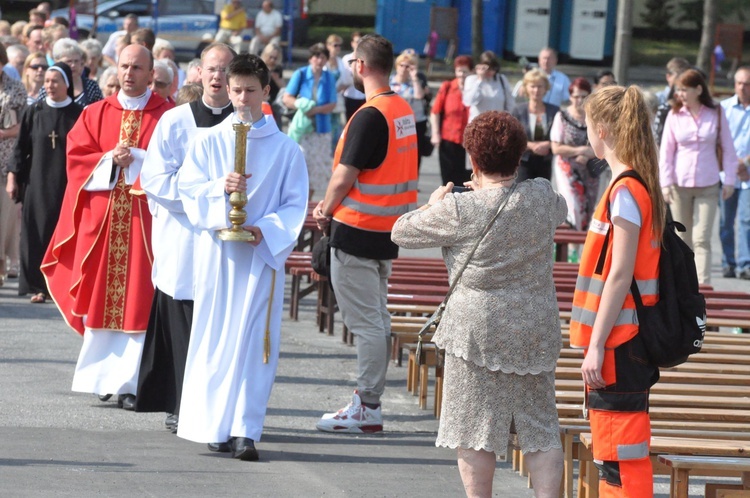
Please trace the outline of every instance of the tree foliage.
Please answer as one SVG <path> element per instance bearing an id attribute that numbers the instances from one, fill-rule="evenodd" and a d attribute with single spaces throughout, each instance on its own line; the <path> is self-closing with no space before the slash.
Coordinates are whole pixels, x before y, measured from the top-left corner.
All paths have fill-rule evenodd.
<path id="1" fill-rule="evenodd" d="M 653 30 L 654 34 L 658 37 L 664 37 L 668 34 L 670 27 L 670 23 L 673 19 L 674 11 L 674 6 L 670 0 L 647 0 L 644 5 L 646 11 L 640 14 L 642 21 Z"/>
<path id="2" fill-rule="evenodd" d="M 747 8 L 747 0 L 724 0 L 717 3 L 717 21 L 720 22 L 744 23 L 748 19 L 744 8 Z M 677 20 L 681 23 L 692 24 L 695 30 L 701 30 L 703 25 L 704 4 L 704 0 L 683 0 L 678 6 L 678 15 Z"/>

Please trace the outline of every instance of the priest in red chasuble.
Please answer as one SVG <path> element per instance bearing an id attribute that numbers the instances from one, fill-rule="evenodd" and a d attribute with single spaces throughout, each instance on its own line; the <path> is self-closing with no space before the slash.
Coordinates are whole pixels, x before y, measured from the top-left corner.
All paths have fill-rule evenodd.
<path id="1" fill-rule="evenodd" d="M 67 168 L 68 182 L 57 227 L 41 265 L 52 297 L 69 325 L 83 336 L 83 344 L 76 367 L 72 390 L 102 395 L 117 394 L 124 408 L 133 409 L 141 353 L 154 289 L 151 280 L 151 217 L 144 192 L 140 189 L 139 176 L 150 137 L 161 115 L 173 106 L 147 88 L 153 76 L 153 57 L 143 46 L 131 45 L 124 48 L 118 60 L 118 78 L 121 88 L 118 93 L 85 109 L 67 137 Z"/>

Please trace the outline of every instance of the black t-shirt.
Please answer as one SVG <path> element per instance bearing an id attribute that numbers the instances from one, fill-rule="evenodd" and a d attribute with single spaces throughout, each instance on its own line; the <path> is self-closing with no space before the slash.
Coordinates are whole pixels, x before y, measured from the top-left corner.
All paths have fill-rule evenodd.
<path id="1" fill-rule="evenodd" d="M 269 76 L 269 83 L 270 89 L 269 96 L 269 100 L 271 103 L 275 102 L 279 92 L 280 88 L 276 82 L 273 78 Z M 276 66 L 271 72 L 275 73 L 281 78 L 283 78 L 283 70 L 280 66 Z"/>
<path id="2" fill-rule="evenodd" d="M 389 132 L 387 120 L 381 112 L 371 106 L 358 111 L 352 118 L 348 128 L 342 153 L 340 163 L 355 167 L 361 170 L 374 169 L 380 166 L 386 158 L 388 148 Z M 333 220 L 331 227 L 331 246 L 354 256 L 379 260 L 394 259 L 398 257 L 398 246 L 392 242 L 390 232 L 378 232 L 360 229 Z"/>

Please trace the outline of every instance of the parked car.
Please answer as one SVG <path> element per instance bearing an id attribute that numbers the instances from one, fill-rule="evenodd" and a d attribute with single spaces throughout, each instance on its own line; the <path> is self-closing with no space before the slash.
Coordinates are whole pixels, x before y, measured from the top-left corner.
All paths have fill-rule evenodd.
<path id="1" fill-rule="evenodd" d="M 214 11 L 214 0 L 158 0 L 157 37 L 168 40 L 174 45 L 177 59 L 187 61 L 193 58 L 204 34 L 214 35 L 218 28 L 218 17 Z M 96 38 L 104 44 L 112 33 L 122 28 L 124 16 L 132 13 L 139 16 L 139 26 L 154 29 L 153 5 L 151 0 L 109 0 L 98 4 L 96 11 L 98 15 L 96 34 Z M 88 37 L 94 27 L 93 2 L 76 2 L 76 23 L 81 39 Z M 52 16 L 68 17 L 69 13 L 68 8 L 52 11 Z"/>

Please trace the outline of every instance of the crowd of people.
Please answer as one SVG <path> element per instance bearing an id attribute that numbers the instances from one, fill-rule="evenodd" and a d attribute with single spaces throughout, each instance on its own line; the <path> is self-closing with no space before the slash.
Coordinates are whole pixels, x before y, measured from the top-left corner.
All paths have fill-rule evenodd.
<path id="1" fill-rule="evenodd" d="M 555 190 L 565 197 L 568 209 L 565 224 L 576 230 L 588 230 L 595 209 L 612 178 L 607 162 L 596 156 L 589 139 L 585 103 L 588 97 L 604 88 L 617 84 L 611 71 L 601 70 L 591 80 L 580 76 L 572 81 L 557 69 L 557 54 L 552 48 L 540 50 L 537 64 L 525 66 L 523 77 L 512 90 L 501 72 L 498 58 L 491 52 L 482 53 L 476 65 L 470 57 L 460 56 L 454 60 L 455 79 L 443 83 L 430 110 L 431 142 L 438 147 L 442 183 L 464 184 L 470 172 L 462 139 L 467 124 L 479 114 L 491 110 L 510 112 L 525 128 L 528 141 L 517 172 L 519 181 L 540 177 L 552 181 Z M 745 193 L 750 187 L 748 168 L 750 160 L 750 119 L 747 114 L 750 95 L 747 67 L 741 67 L 734 73 L 735 95 L 718 103 L 711 95 L 704 75 L 682 58 L 673 58 L 666 66 L 667 87 L 658 93 L 642 92 L 652 120 L 652 130 L 658 146 L 662 194 L 673 218 L 688 229 L 679 235 L 695 250 L 700 283 L 709 284 L 711 277 L 711 233 L 719 210 L 723 277 L 750 280 L 750 215 Z"/>
<path id="2" fill-rule="evenodd" d="M 504 453 L 512 426 L 526 455 L 537 497 L 558 495 L 562 458 L 554 393 L 554 371 L 561 345 L 551 257 L 552 235 L 559 224 L 590 232 L 582 254 L 571 327 L 571 343 L 586 350 L 582 371 L 587 388 L 596 459 L 602 461 L 603 485 L 630 489 L 631 496 L 648 496 L 650 469 L 647 452 L 626 458 L 603 449 L 621 445 L 615 425 L 631 429 L 627 445 L 643 445 L 648 433 L 648 414 L 629 405 L 647 395 L 655 373 L 647 368 L 618 380 L 624 366 L 615 360 L 639 332 L 628 285 L 656 279 L 659 240 L 667 210 L 688 229 L 682 236 L 694 247 L 700 282 L 710 282 L 710 232 L 719 209 L 724 276 L 750 279 L 750 67 L 740 67 L 734 75 L 736 95 L 717 104 L 701 73 L 679 58 L 667 64 L 668 89 L 652 98 L 636 87 L 620 88 L 609 71 L 572 81 L 557 69 L 556 51 L 545 47 L 514 88 L 502 72 L 498 56 L 490 51 L 454 59 L 454 78 L 442 83 L 434 96 L 413 49 L 394 56 L 392 44 L 382 36 L 353 34 L 350 53 L 342 56 L 343 38 L 334 34 L 309 48 L 309 61 L 284 82 L 277 17 L 271 2 L 264 2 L 258 31 L 244 54 L 240 27 L 245 25 L 244 11 L 236 0 L 223 9 L 219 33 L 183 71 L 174 61 L 175 49 L 129 15 L 104 46 L 94 40 L 76 41 L 69 37 L 65 19 L 48 20 L 44 8 L 32 10 L 27 25 L 0 26 L 0 155 L 4 195 L 0 195 L 0 285 L 16 272 L 20 293 L 41 304 L 52 298 L 69 326 L 83 337 L 72 389 L 116 400 L 123 409 L 166 413 L 165 425 L 179 436 L 242 460 L 255 460 L 279 355 L 285 260 L 295 246 L 312 199 L 317 226 L 330 234 L 330 279 L 344 323 L 357 340 L 357 388 L 346 407 L 323 415 L 315 426 L 323 432 L 368 433 L 383 431 L 382 399 L 391 349 L 386 285 L 400 248 L 442 247 L 452 285 L 456 284 L 434 342 L 445 351 L 445 398 L 437 445 L 456 448 L 459 468 L 468 496 L 489 496 L 496 455 Z M 442 185 L 417 209 L 418 165 L 437 146 Z M 603 399 L 600 390 L 614 386 L 622 396 Z M 608 252 L 602 272 L 594 273 L 600 251 Z M 245 219 L 232 211 L 240 202 L 248 205 Z M 452 193 L 453 186 L 466 186 L 470 193 Z M 617 243 L 606 246 L 609 229 Z"/>

